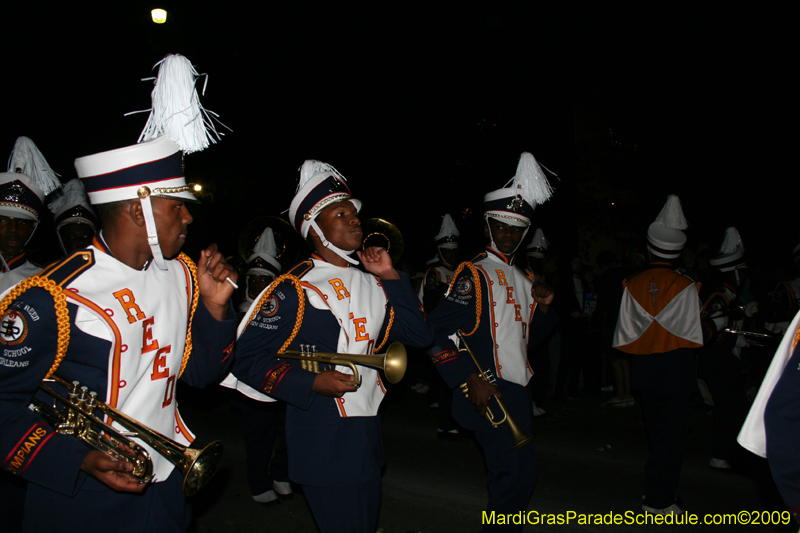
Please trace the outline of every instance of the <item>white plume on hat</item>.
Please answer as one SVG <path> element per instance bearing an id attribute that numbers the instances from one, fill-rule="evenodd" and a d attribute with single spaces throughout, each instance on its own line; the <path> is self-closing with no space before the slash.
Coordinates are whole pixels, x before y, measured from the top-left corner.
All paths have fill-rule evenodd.
<path id="1" fill-rule="evenodd" d="M 542 228 L 537 228 L 530 243 L 526 247 L 528 255 L 531 255 L 535 257 L 544 258 L 544 251 L 546 251 L 549 246 L 549 241 L 545 237 Z"/>
<path id="2" fill-rule="evenodd" d="M 541 168 L 532 154 L 528 152 L 522 152 L 515 175 L 511 181 L 512 185 L 519 195 L 534 208 L 538 205 L 542 204 L 552 197 L 553 190 Z"/>
<path id="3" fill-rule="evenodd" d="M 717 268 L 722 272 L 726 272 L 737 269 L 746 268 L 744 257 L 745 249 L 742 240 L 738 231 L 735 227 L 728 227 L 717 255 L 709 260 L 709 263 Z"/>
<path id="4" fill-rule="evenodd" d="M 665 204 L 655 221 L 665 227 L 677 230 L 684 230 L 688 228 L 688 224 L 683 213 L 680 201 L 677 195 L 674 194 L 669 196 Z"/>
<path id="5" fill-rule="evenodd" d="M 677 195 L 670 195 L 656 219 L 648 228 L 647 237 L 649 251 L 656 256 L 669 259 L 674 259 L 678 258 L 685 245 L 687 238 L 683 231 L 689 227 L 683 212 L 680 201 Z"/>
<path id="6" fill-rule="evenodd" d="M 460 234 L 450 214 L 444 214 L 442 222 L 439 232 L 435 237 L 435 241 L 451 237 L 459 237 Z"/>
<path id="7" fill-rule="evenodd" d="M 318 174 L 326 173 L 327 174 L 333 174 L 343 181 L 347 181 L 342 174 L 337 171 L 332 165 L 316 160 L 305 160 L 300 169 L 300 176 L 297 188 L 296 193 L 300 191 L 305 184 L 312 178 Z"/>
<path id="8" fill-rule="evenodd" d="M 732 254 L 738 251 L 744 252 L 745 249 L 738 230 L 734 227 L 727 227 L 724 238 L 719 251 L 720 254 Z"/>
<path id="9" fill-rule="evenodd" d="M 84 207 L 94 214 L 95 212 L 91 206 L 82 183 L 79 178 L 74 178 L 62 186 L 61 194 L 53 198 L 48 205 L 49 209 L 56 217 L 65 210 L 75 206 L 80 205 Z"/>
<path id="10" fill-rule="evenodd" d="M 16 141 L 12 152 L 9 158 L 8 167 L 8 172 L 16 172 L 18 168 L 21 173 L 30 178 L 35 186 L 44 193 L 45 196 L 58 189 L 61 185 L 58 175 L 51 168 L 42 154 L 30 138 L 23 136 L 19 136 Z"/>
<path id="11" fill-rule="evenodd" d="M 277 249 L 272 228 L 268 227 L 262 232 L 252 251 L 252 255 L 264 254 L 274 258 L 277 256 Z"/>
<path id="12" fill-rule="evenodd" d="M 201 104 L 194 84 L 199 75 L 195 68 L 187 58 L 178 54 L 169 54 L 153 66 L 159 68 L 152 94 L 152 108 L 146 125 L 139 138 L 139 142 L 152 140 L 163 135 L 167 136 L 177 143 L 185 154 L 203 150 L 209 146 L 209 141 L 216 143 L 224 134 L 216 130 L 213 120 L 217 120 L 218 115 L 205 109 Z M 144 78 L 148 80 L 155 78 Z"/>

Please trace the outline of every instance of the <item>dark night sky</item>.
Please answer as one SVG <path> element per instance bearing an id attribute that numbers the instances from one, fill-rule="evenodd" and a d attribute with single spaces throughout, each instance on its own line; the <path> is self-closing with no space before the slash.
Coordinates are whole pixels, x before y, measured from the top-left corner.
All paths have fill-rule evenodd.
<path id="1" fill-rule="evenodd" d="M 423 260 L 434 253 L 431 241 L 443 213 L 479 208 L 483 193 L 501 187 L 513 174 L 520 151 L 528 150 L 558 175 L 555 199 L 539 208 L 536 224 L 565 249 L 577 244 L 578 229 L 592 226 L 643 234 L 670 192 L 682 197 L 693 237 L 717 246 L 727 225 L 738 226 L 749 249 L 759 250 L 778 238 L 778 248 L 792 249 L 800 234 L 790 221 L 796 187 L 790 160 L 797 142 L 795 92 L 789 82 L 796 67 L 797 40 L 789 30 L 790 11 L 728 3 L 607 3 L 526 2 L 527 7 L 462 3 L 438 7 L 391 2 L 365 4 L 361 7 L 306 4 L 234 12 L 229 18 L 202 2 L 162 2 L 170 15 L 162 27 L 149 22 L 149 2 L 113 2 L 93 16 L 60 8 L 14 7 L 5 17 L 3 105 L 0 115 L 0 150 L 10 151 L 18 134 L 31 137 L 63 178 L 72 178 L 74 157 L 135 143 L 147 114 L 123 117 L 124 113 L 149 107 L 150 84 L 140 81 L 166 53 L 181 52 L 210 77 L 203 103 L 233 129 L 219 144 L 187 157 L 187 179 L 205 183 L 215 195 L 198 208 L 190 235 L 191 247 L 216 239 L 232 254 L 236 237 L 246 222 L 260 215 L 276 215 L 288 207 L 301 161 L 310 157 L 331 163 L 347 177 L 355 195 L 365 200 L 365 216 L 387 217 L 403 229 L 413 259 Z M 466 234 L 478 226 L 464 221 Z"/>

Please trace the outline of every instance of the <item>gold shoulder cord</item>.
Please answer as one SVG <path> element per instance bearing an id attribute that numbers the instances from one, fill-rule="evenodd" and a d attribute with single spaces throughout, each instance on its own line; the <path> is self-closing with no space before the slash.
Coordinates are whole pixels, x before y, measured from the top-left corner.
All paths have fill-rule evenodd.
<path id="1" fill-rule="evenodd" d="M 394 322 L 395 314 L 393 307 L 390 306 L 390 314 L 388 326 L 383 339 L 379 346 L 373 352 L 380 352 L 380 351 L 386 343 L 389 337 L 390 331 Z"/>
<path id="2" fill-rule="evenodd" d="M 194 316 L 199 300 L 199 290 L 197 278 L 197 268 L 193 260 L 184 253 L 180 253 L 177 259 L 183 261 L 189 269 L 191 275 L 192 281 L 193 292 L 185 343 L 185 347 L 178 378 L 182 375 L 188 362 L 192 349 L 192 337 L 191 330 Z"/>
<path id="3" fill-rule="evenodd" d="M 298 309 L 296 319 L 291 334 L 281 347 L 277 353 L 279 355 L 285 352 L 285 351 L 297 335 L 302 324 L 305 307 L 304 291 L 299 278 L 291 274 L 284 274 L 275 279 L 263 294 L 253 312 L 249 318 L 242 332 L 244 332 L 266 301 L 272 294 L 279 284 L 284 281 L 288 281 L 292 283 L 297 292 L 298 300 Z"/>
<path id="4" fill-rule="evenodd" d="M 40 287 L 50 292 L 54 299 L 58 330 L 57 347 L 56 356 L 53 364 L 44 379 L 49 378 L 57 369 L 61 363 L 66 353 L 68 347 L 70 335 L 69 322 L 69 316 L 66 301 L 66 296 L 62 288 L 52 280 L 48 278 L 36 275 L 22 281 L 6 295 L 0 303 L 0 316 L 4 315 L 8 308 L 14 300 L 27 290 L 34 287 Z"/>
<path id="5" fill-rule="evenodd" d="M 469 262 L 464 262 L 459 265 L 454 273 L 450 286 L 448 289 L 448 294 L 452 291 L 459 275 L 465 268 L 469 269 L 473 275 L 475 288 L 476 300 L 476 321 L 473 330 L 468 333 L 461 332 L 465 336 L 471 336 L 476 332 L 480 324 L 480 318 L 482 311 L 482 291 L 479 274 L 473 263 Z"/>

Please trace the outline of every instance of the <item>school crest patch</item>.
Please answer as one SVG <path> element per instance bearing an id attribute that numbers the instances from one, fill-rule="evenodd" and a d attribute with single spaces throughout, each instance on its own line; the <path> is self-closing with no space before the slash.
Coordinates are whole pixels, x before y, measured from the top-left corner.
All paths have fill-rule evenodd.
<path id="1" fill-rule="evenodd" d="M 8 311 L 0 320 L 0 343 L 10 346 L 16 345 L 22 342 L 26 337 L 28 332 L 27 323 L 22 315 L 16 311 Z"/>

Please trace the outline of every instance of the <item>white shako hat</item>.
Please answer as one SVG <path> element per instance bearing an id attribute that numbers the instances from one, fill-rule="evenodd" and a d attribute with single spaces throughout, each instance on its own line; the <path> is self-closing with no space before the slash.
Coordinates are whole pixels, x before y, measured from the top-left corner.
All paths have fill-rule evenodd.
<path id="1" fill-rule="evenodd" d="M 654 222 L 650 224 L 647 232 L 648 250 L 656 256 L 669 259 L 674 259 L 679 257 L 685 245 L 687 239 L 683 230 L 688 229 L 688 224 L 684 216 L 678 196 L 670 195 L 661 211 Z"/>
<path id="2" fill-rule="evenodd" d="M 183 174 L 183 154 L 178 144 L 165 136 L 152 140 L 121 148 L 78 158 L 75 161 L 76 171 L 84 186 L 92 205 L 102 204 L 138 198 L 157 197 L 196 202 L 197 198 L 192 194 Z"/>
<path id="3" fill-rule="evenodd" d="M 266 227 L 257 241 L 248 260 L 246 275 L 268 275 L 276 278 L 280 273 L 281 269 L 281 265 L 276 259 L 277 253 L 277 249 L 272 228 Z"/>
<path id="4" fill-rule="evenodd" d="M 460 234 L 450 214 L 444 214 L 442 222 L 439 232 L 435 238 L 435 242 L 438 248 L 453 249 L 458 248 L 458 238 Z"/>
<path id="5" fill-rule="evenodd" d="M 526 254 L 531 257 L 540 259 L 544 258 L 545 253 L 548 248 L 549 244 L 541 228 L 537 228 L 531 241 L 526 248 Z"/>
<path id="6" fill-rule="evenodd" d="M 47 195 L 60 187 L 60 182 L 56 173 L 52 171 L 47 162 L 32 140 L 21 135 L 16 141 L 8 162 L 8 172 L 0 172 L 0 215 L 14 218 L 30 220 L 37 224 L 40 220 L 40 215 L 44 208 L 44 200 Z"/>
<path id="7" fill-rule="evenodd" d="M 747 268 L 744 258 L 745 249 L 738 231 L 735 227 L 727 227 L 722 244 L 717 255 L 709 260 L 710 265 L 716 268 L 721 272 L 726 272 L 740 269 Z"/>
<path id="8" fill-rule="evenodd" d="M 140 198 L 142 206 L 148 240 L 156 266 L 162 270 L 168 270 L 160 248 L 150 197 L 157 197 L 183 201 L 198 202 L 185 180 L 183 169 L 183 155 L 204 149 L 210 140 L 215 143 L 214 136 L 220 137 L 207 113 L 200 104 L 195 85 L 198 74 L 186 57 L 171 53 L 155 65 L 160 69 L 151 95 L 152 105 L 150 116 L 137 144 L 75 159 L 75 167 L 93 205 Z"/>
<path id="9" fill-rule="evenodd" d="M 504 188 L 493 191 L 484 196 L 484 217 L 489 218 L 495 218 L 509 225 L 529 228 L 536 205 L 542 204 L 552 196 L 552 189 L 539 165 L 531 153 L 523 152 L 520 157 L 516 174 Z"/>
<path id="10" fill-rule="evenodd" d="M 362 205 L 360 200 L 352 198 L 350 190 L 346 183 L 346 179 L 333 167 L 329 164 L 314 160 L 306 160 L 300 168 L 300 177 L 296 193 L 290 205 L 289 212 L 289 221 L 303 238 L 307 238 L 310 228 L 314 227 L 324 246 L 352 264 L 359 263 L 348 256 L 355 250 L 346 251 L 340 249 L 328 241 L 315 221 L 321 210 L 333 203 L 348 200 L 353 204 L 358 213 Z"/>

